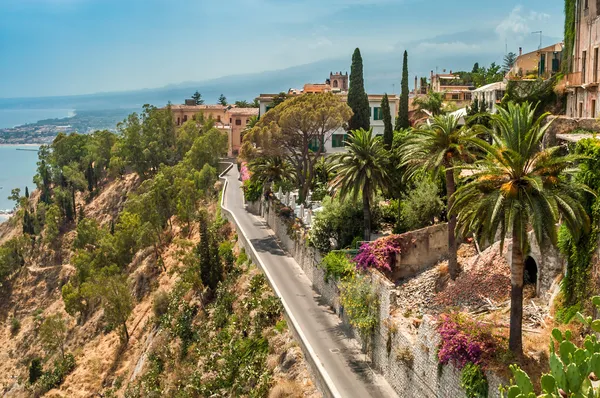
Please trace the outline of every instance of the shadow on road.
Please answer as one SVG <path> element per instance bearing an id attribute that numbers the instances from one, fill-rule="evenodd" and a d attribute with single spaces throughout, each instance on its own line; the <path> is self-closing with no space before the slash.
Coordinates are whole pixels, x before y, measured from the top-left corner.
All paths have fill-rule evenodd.
<path id="1" fill-rule="evenodd" d="M 275 238 L 273 237 L 267 237 L 269 238 L 253 239 L 250 241 L 253 246 L 257 252 L 262 253 L 267 252 L 277 256 L 287 256 L 287 253 L 280 248 Z"/>

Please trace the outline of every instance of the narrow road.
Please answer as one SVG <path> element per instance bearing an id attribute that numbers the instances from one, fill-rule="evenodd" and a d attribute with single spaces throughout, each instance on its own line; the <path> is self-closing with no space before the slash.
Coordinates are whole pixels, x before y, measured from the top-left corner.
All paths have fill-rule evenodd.
<path id="1" fill-rule="evenodd" d="M 242 192 L 237 170 L 234 166 L 224 177 L 229 182 L 224 197 L 223 207 L 233 213 L 259 256 L 300 327 L 307 340 L 341 397 L 399 397 L 383 377 L 373 372 L 364 361 L 364 357 L 357 342 L 344 334 L 340 320 L 329 308 L 319 303 L 319 295 L 314 292 L 310 282 L 294 259 L 281 249 L 273 232 L 262 218 L 255 217 L 244 210 Z"/>

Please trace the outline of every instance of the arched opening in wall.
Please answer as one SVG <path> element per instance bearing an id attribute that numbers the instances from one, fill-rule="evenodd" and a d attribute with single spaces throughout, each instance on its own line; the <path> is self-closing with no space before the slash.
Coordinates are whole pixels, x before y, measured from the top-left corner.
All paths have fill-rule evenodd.
<path id="1" fill-rule="evenodd" d="M 531 286 L 532 284 L 534 291 L 534 295 L 537 290 L 537 286 L 538 268 L 536 261 L 530 256 L 525 259 L 524 270 L 524 286 Z"/>
<path id="2" fill-rule="evenodd" d="M 338 88 L 338 81 L 336 80 L 333 81 L 333 86 L 334 88 Z"/>

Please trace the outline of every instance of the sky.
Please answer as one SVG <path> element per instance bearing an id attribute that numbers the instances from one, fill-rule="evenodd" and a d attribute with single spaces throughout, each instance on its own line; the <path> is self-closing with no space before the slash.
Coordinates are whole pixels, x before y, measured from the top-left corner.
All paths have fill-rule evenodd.
<path id="1" fill-rule="evenodd" d="M 527 51 L 535 50 L 540 38 L 530 32 L 542 30 L 546 46 L 554 39 L 562 40 L 564 3 L 556 0 L 499 1 L 463 0 L 231 0 L 224 1 L 206 0 L 0 0 L 0 98 L 71 95 L 153 88 L 177 83 L 206 80 L 224 76 L 281 69 L 331 58 L 349 57 L 356 46 L 360 47 L 364 57 L 382 57 L 409 49 L 412 59 L 445 56 L 473 57 L 480 53 L 494 53 L 500 61 L 506 50 L 517 52 L 520 45 Z"/>

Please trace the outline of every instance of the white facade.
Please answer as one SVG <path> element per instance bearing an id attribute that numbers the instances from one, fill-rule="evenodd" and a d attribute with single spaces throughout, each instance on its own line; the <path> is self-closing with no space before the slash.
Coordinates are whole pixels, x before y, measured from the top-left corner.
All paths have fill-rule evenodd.
<path id="1" fill-rule="evenodd" d="M 375 135 L 384 135 L 384 123 L 382 119 L 381 108 L 381 102 L 384 95 L 369 95 L 370 117 L 370 125 Z M 339 129 L 325 138 L 325 148 L 326 152 L 335 152 L 341 150 L 347 133 L 344 129 Z M 273 96 L 262 94 L 258 99 L 260 112 L 259 117 L 265 114 L 272 106 L 272 100 Z M 390 111 L 393 127 L 395 124 L 395 120 L 398 112 L 399 100 L 399 96 L 389 96 Z M 346 93 L 340 93 L 340 100 L 347 101 Z"/>
<path id="2" fill-rule="evenodd" d="M 496 113 L 497 109 L 496 107 L 498 103 L 500 103 L 506 92 L 506 82 L 498 82 L 496 83 L 492 83 L 481 87 L 473 91 L 473 100 L 477 99 L 479 103 L 485 102 L 487 106 L 487 111 L 490 113 Z"/>

